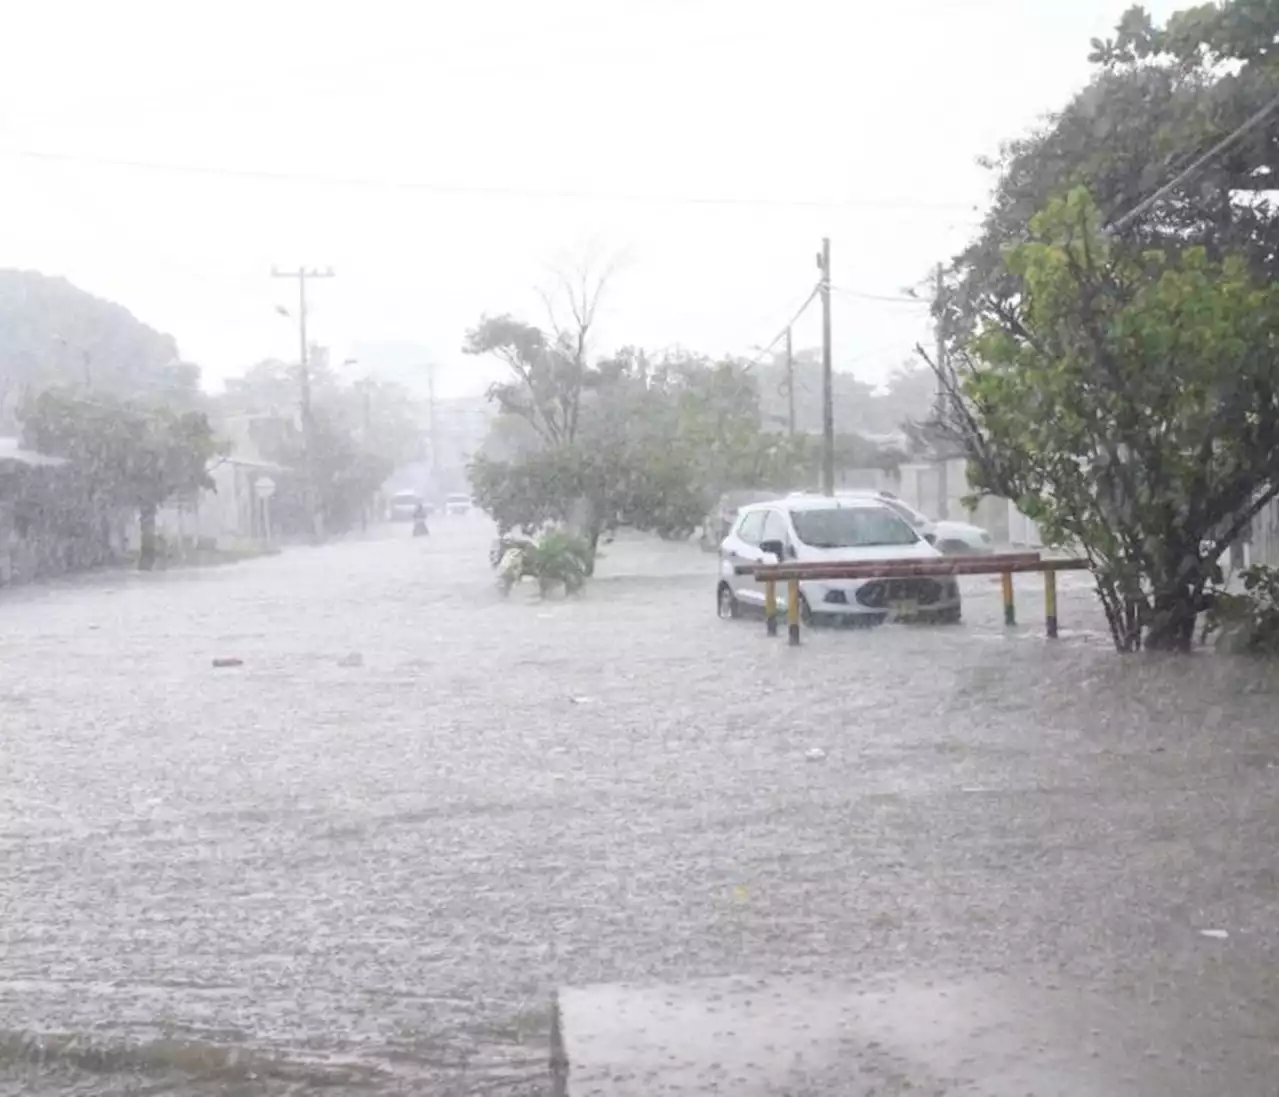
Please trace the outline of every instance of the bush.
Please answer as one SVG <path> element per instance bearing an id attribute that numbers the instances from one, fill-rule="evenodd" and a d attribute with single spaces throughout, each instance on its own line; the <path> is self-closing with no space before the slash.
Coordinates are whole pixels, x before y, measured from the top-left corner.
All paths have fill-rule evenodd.
<path id="1" fill-rule="evenodd" d="M 1258 564 L 1242 572 L 1243 592 L 1238 594 L 1217 588 L 1212 592 L 1202 631 L 1202 642 L 1216 634 L 1215 645 L 1232 650 L 1260 654 L 1276 655 L 1278 650 L 1278 574 L 1276 568 Z"/>
<path id="2" fill-rule="evenodd" d="M 500 538 L 490 551 L 490 564 L 499 571 L 499 588 L 505 595 L 521 578 L 530 577 L 538 581 L 540 593 L 545 595 L 557 585 L 562 585 L 567 593 L 574 593 L 582 589 L 591 573 L 594 554 L 586 540 L 560 528 L 550 528 L 534 539 L 512 536 Z"/>
<path id="3" fill-rule="evenodd" d="M 563 584 L 566 593 L 574 593 L 583 587 L 591 571 L 593 554 L 585 540 L 563 530 L 553 529 L 543 535 L 525 554 L 524 573 L 538 580 L 540 591 L 544 594 L 557 584 Z"/>

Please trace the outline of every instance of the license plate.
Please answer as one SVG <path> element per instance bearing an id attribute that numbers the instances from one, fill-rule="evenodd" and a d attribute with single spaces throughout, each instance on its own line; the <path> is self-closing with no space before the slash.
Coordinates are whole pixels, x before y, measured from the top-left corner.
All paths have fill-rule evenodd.
<path id="1" fill-rule="evenodd" d="M 896 600 L 889 603 L 889 608 L 892 615 L 897 618 L 914 616 L 918 610 L 918 606 L 916 602 L 908 600 Z"/>

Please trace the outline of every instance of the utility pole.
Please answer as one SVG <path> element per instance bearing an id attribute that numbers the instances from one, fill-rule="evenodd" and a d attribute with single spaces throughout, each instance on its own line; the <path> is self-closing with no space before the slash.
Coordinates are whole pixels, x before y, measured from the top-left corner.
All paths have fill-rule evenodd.
<path id="1" fill-rule="evenodd" d="M 823 343 L 822 358 L 823 440 L 822 488 L 825 495 L 835 495 L 835 453 L 833 399 L 832 346 L 830 299 L 830 238 L 823 238 L 821 251 L 816 259 L 822 276 L 819 285 L 822 304 L 822 327 Z"/>
<path id="2" fill-rule="evenodd" d="M 796 431 L 793 348 L 792 343 L 792 331 L 789 326 L 786 331 L 785 342 L 785 351 L 786 379 L 788 402 L 788 431 L 789 437 L 794 438 Z"/>
<path id="3" fill-rule="evenodd" d="M 436 372 L 435 363 L 427 364 L 428 395 L 429 405 L 429 441 L 431 461 L 431 475 L 434 485 L 438 489 L 440 476 L 439 467 L 440 458 L 436 392 L 435 382 Z"/>
<path id="4" fill-rule="evenodd" d="M 942 263 L 938 263 L 935 269 L 935 291 L 934 302 L 935 324 L 935 373 L 937 384 L 935 400 L 935 418 L 940 426 L 944 421 L 946 410 L 946 389 L 943 381 L 946 353 L 942 316 L 942 304 L 944 289 L 944 268 Z M 944 520 L 949 518 L 947 460 L 944 453 L 939 463 L 938 484 L 939 501 L 938 512 L 939 518 Z"/>
<path id="5" fill-rule="evenodd" d="M 299 267 L 296 271 L 282 271 L 273 267 L 271 273 L 272 278 L 291 278 L 297 280 L 299 296 L 299 330 L 300 352 L 299 375 L 299 398 L 303 443 L 305 492 L 307 509 L 311 517 L 313 537 L 317 542 L 324 537 L 323 514 L 319 502 L 315 473 L 314 454 L 314 423 L 312 411 L 310 370 L 308 358 L 307 309 L 306 283 L 309 278 L 333 278 L 335 273 L 331 267 L 322 270 Z"/>

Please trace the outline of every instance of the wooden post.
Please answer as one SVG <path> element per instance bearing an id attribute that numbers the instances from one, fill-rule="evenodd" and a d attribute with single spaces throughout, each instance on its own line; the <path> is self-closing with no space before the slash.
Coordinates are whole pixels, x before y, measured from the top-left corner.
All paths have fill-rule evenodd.
<path id="1" fill-rule="evenodd" d="M 787 614 L 789 645 L 794 646 L 800 645 L 800 609 L 799 580 L 791 578 L 788 582 L 788 593 Z"/>
<path id="2" fill-rule="evenodd" d="M 765 608 L 766 632 L 768 636 L 777 636 L 777 598 L 776 583 L 774 579 L 768 578 L 765 585 Z"/>
<path id="3" fill-rule="evenodd" d="M 1004 611 L 1004 621 L 1006 626 L 1011 627 L 1016 626 L 1016 618 L 1014 601 L 1012 572 L 1005 571 L 1001 573 L 1001 581 Z"/>
<path id="4" fill-rule="evenodd" d="M 1045 612 L 1046 636 L 1051 639 L 1058 639 L 1058 625 L 1056 587 L 1056 572 L 1049 567 L 1043 572 L 1044 580 Z"/>

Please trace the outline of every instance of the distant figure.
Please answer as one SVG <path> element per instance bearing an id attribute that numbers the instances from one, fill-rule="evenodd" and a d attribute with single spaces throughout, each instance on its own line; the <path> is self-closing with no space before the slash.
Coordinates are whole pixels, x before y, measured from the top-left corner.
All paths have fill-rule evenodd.
<path id="1" fill-rule="evenodd" d="M 426 518 L 426 510 L 421 502 L 415 508 L 413 515 L 413 524 L 412 535 L 415 537 L 424 536 L 429 534 Z"/>

